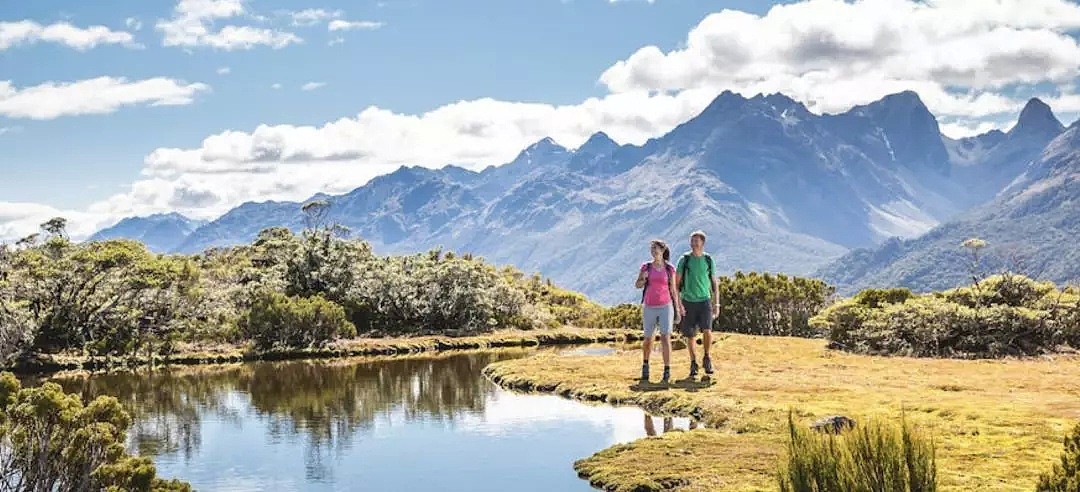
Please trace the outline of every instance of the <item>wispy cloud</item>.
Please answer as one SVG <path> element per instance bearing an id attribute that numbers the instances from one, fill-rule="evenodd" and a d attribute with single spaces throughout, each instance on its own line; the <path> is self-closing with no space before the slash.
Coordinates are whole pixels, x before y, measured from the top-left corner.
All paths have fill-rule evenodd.
<path id="1" fill-rule="evenodd" d="M 300 11 L 288 13 L 294 26 L 312 26 L 326 20 L 340 18 L 343 14 L 341 10 L 330 11 L 321 9 L 307 9 Z"/>
<path id="2" fill-rule="evenodd" d="M 328 42 L 328 46 L 334 46 L 343 44 L 345 40 L 341 37 L 337 37 L 332 39 Z"/>
<path id="3" fill-rule="evenodd" d="M 327 85 L 323 82 L 309 82 L 302 85 L 301 88 L 302 91 L 311 91 L 316 90 Z"/>
<path id="4" fill-rule="evenodd" d="M 384 26 L 384 22 L 366 21 L 349 21 L 336 19 L 328 23 L 328 30 L 332 32 L 337 31 L 364 30 L 371 30 L 378 29 Z"/>
<path id="5" fill-rule="evenodd" d="M 143 25 L 139 19 L 135 17 L 128 17 L 125 21 L 125 26 L 134 31 L 138 31 L 142 29 Z"/>
<path id="6" fill-rule="evenodd" d="M 24 20 L 13 22 L 0 22 L 0 51 L 19 45 L 27 45 L 43 42 L 59 44 L 81 51 L 89 50 L 100 45 L 113 44 L 136 48 L 140 47 L 134 40 L 132 33 L 121 31 L 114 31 L 104 26 L 99 25 L 86 28 L 81 28 L 66 22 L 60 22 L 48 25 L 43 25 L 31 20 Z"/>
<path id="7" fill-rule="evenodd" d="M 231 73 L 231 68 L 227 66 L 219 67 L 216 71 L 217 74 L 222 75 L 226 75 L 230 73 Z"/>
<path id="8" fill-rule="evenodd" d="M 141 105 L 158 106 L 191 104 L 197 94 L 208 91 L 210 86 L 200 83 L 190 83 L 162 77 L 133 81 L 120 77 L 100 77 L 74 82 L 49 82 L 19 89 L 10 81 L 0 81 L 0 117 L 48 120 L 64 116 L 113 113 L 123 106 Z"/>
<path id="9" fill-rule="evenodd" d="M 271 88 L 276 90 L 282 88 L 282 84 L 278 83 L 273 83 L 271 86 Z"/>

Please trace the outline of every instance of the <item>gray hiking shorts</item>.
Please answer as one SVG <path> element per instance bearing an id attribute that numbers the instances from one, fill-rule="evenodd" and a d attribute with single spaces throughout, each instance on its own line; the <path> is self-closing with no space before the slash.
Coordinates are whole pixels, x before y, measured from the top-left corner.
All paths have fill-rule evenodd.
<path id="1" fill-rule="evenodd" d="M 661 335 L 670 335 L 673 327 L 674 309 L 673 305 L 669 304 L 668 305 L 655 307 L 643 306 L 643 318 L 644 338 L 651 339 L 654 335 L 658 325 Z"/>
<path id="2" fill-rule="evenodd" d="M 694 302 L 683 301 L 683 305 L 685 310 L 685 315 L 680 321 L 680 331 L 685 337 L 690 338 L 696 336 L 698 330 L 703 331 L 710 331 L 712 327 L 712 310 L 710 301 Z"/>

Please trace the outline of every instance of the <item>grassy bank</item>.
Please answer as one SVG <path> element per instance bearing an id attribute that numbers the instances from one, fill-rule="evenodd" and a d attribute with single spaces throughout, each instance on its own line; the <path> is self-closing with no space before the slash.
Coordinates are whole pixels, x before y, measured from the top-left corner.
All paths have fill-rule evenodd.
<path id="1" fill-rule="evenodd" d="M 311 359 L 359 356 L 386 355 L 488 348 L 545 346 L 640 340 L 640 333 L 629 330 L 614 330 L 564 328 L 538 331 L 504 330 L 487 334 L 455 337 L 437 336 L 362 338 L 339 340 L 323 348 L 259 351 L 248 345 L 241 346 L 224 344 L 206 345 L 182 345 L 174 354 L 116 358 L 98 357 L 74 354 L 41 355 L 24 358 L 11 367 L 0 369 L 21 373 L 42 373 L 69 370 L 96 370 L 113 368 L 171 364 L 180 365 L 212 364 L 261 360 Z"/>
<path id="2" fill-rule="evenodd" d="M 497 363 L 484 370 L 498 384 L 520 390 L 550 392 L 585 400 L 638 405 L 651 412 L 696 417 L 711 428 L 643 440 L 605 450 L 575 464 L 579 473 L 597 486 L 612 490 L 661 490 L 675 486 L 689 490 L 722 490 L 775 489 L 775 463 L 782 449 L 787 413 L 792 408 L 801 423 L 836 413 L 858 418 L 898 415 L 902 407 L 915 424 L 927 426 L 937 443 L 941 484 L 945 490 L 1032 490 L 1040 472 L 1057 459 L 1062 449 L 1061 435 L 1080 418 L 1080 356 L 1059 356 L 1028 359 L 974 360 L 914 359 L 865 356 L 827 350 L 825 341 L 729 334 L 716 337 L 713 359 L 717 371 L 712 384 L 678 381 L 669 386 L 637 384 L 641 354 L 633 350 L 603 357 L 535 357 Z M 684 351 L 674 355 L 673 373 L 677 380 L 689 370 Z"/>

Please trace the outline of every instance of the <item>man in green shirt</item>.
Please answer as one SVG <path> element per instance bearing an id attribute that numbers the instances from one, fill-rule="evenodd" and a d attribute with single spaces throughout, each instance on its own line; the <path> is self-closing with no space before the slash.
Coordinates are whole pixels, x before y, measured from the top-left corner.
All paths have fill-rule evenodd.
<path id="1" fill-rule="evenodd" d="M 695 350 L 695 340 L 698 329 L 702 331 L 704 352 L 702 365 L 707 376 L 714 372 L 710 356 L 712 321 L 719 315 L 718 292 L 713 259 L 703 251 L 706 240 L 705 232 L 699 230 L 692 233 L 690 237 L 691 250 L 680 258 L 676 271 L 676 280 L 683 306 L 681 314 L 680 331 L 686 339 L 691 362 L 689 378 L 697 377 L 698 369 Z"/>

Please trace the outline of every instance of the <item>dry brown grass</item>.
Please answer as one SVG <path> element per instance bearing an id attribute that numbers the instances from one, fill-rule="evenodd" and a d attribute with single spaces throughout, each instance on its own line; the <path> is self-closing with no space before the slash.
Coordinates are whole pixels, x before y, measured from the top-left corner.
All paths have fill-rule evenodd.
<path id="1" fill-rule="evenodd" d="M 653 384 L 642 387 L 635 381 L 640 369 L 640 352 L 628 351 L 603 357 L 553 357 L 544 355 L 494 364 L 485 372 L 502 385 L 518 389 L 548 391 L 587 400 L 637 404 L 653 412 L 698 417 L 715 430 L 703 432 L 717 434 L 693 445 L 726 445 L 724 439 L 737 439 L 738 446 L 756 451 L 750 453 L 718 452 L 730 455 L 724 465 L 699 470 L 684 478 L 708 489 L 755 487 L 773 479 L 774 467 L 760 468 L 762 460 L 774 462 L 782 446 L 787 411 L 792 408 L 804 423 L 829 414 L 844 414 L 858 419 L 876 416 L 898 416 L 902 407 L 915 424 L 926 426 L 937 442 L 940 483 L 945 490 L 1032 490 L 1038 475 L 1061 454 L 1061 437 L 1080 417 L 1080 356 L 1062 356 L 1020 360 L 955 360 L 870 357 L 831 351 L 819 340 L 723 334 L 714 339 L 713 360 L 717 370 L 711 385 L 680 382 L 668 387 Z M 620 461 L 651 464 L 660 457 L 651 438 L 632 443 L 618 453 L 602 452 L 585 461 L 590 465 L 581 471 L 602 486 L 620 489 L 631 483 L 643 483 L 642 477 L 625 472 L 633 467 L 618 467 Z M 673 377 L 683 378 L 689 368 L 684 351 L 673 357 Z M 707 484 L 735 484 L 715 487 Z"/>

